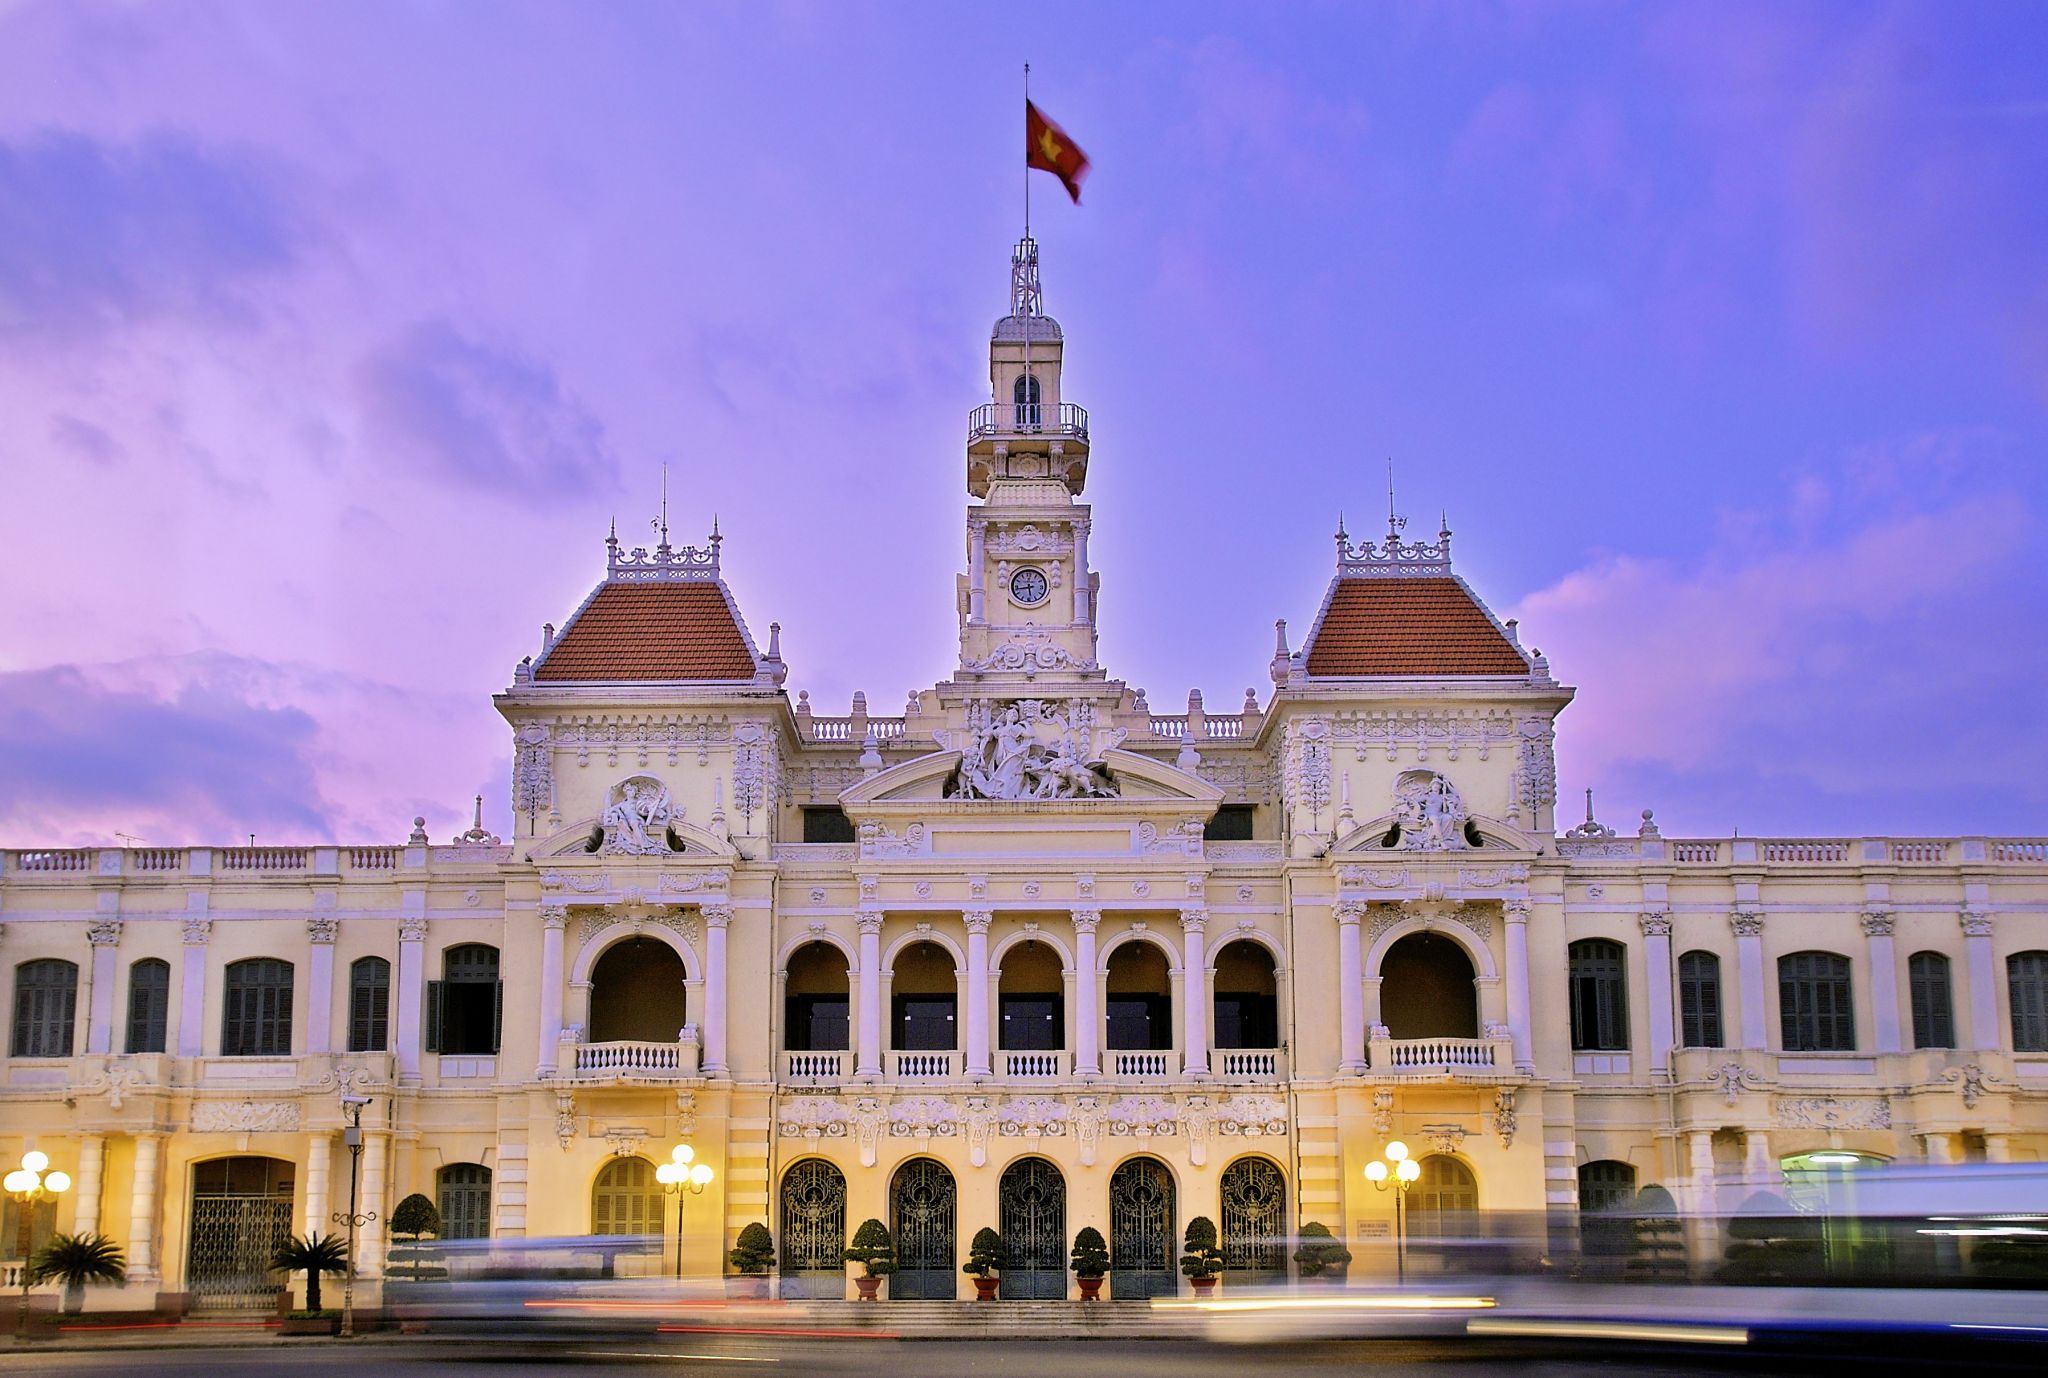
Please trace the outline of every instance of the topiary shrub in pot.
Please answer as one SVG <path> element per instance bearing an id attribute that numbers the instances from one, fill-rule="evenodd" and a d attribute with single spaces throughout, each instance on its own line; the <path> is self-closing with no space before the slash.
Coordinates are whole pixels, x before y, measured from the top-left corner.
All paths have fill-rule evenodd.
<path id="1" fill-rule="evenodd" d="M 1099 1300 L 1099 1296 L 1110 1261 L 1110 1256 L 1102 1235 L 1093 1227 L 1085 1227 L 1076 1233 L 1070 1256 L 1070 1267 L 1077 1279 L 1082 1301 Z"/>
<path id="2" fill-rule="evenodd" d="M 1333 1283 L 1342 1282 L 1346 1275 L 1345 1271 L 1353 1256 L 1342 1240 L 1334 1236 L 1322 1222 L 1310 1221 L 1302 1226 L 1297 1249 L 1292 1256 L 1301 1279 L 1326 1279 Z"/>
<path id="3" fill-rule="evenodd" d="M 1205 1295 L 1214 1289 L 1224 1262 L 1218 1243 L 1217 1231 L 1213 1222 L 1205 1216 L 1197 1216 L 1190 1220 L 1184 1234 L 1183 1254 L 1180 1260 L 1180 1270 L 1191 1282 L 1198 1296 Z"/>
<path id="4" fill-rule="evenodd" d="M 740 1278 L 735 1295 L 755 1299 L 764 1299 L 768 1292 L 768 1275 L 776 1262 L 770 1232 L 764 1223 L 754 1222 L 744 1227 L 728 1257 L 729 1264 Z"/>
<path id="5" fill-rule="evenodd" d="M 992 1228 L 985 1227 L 977 1231 L 971 1243 L 968 1260 L 962 1266 L 962 1271 L 974 1277 L 978 1301 L 993 1300 L 1000 1284 L 1000 1273 L 1007 1265 L 1007 1248 L 999 1232 Z"/>
<path id="6" fill-rule="evenodd" d="M 442 1276 L 435 1247 L 423 1243 L 427 1238 L 438 1239 L 443 1228 L 442 1218 L 435 1204 L 423 1194 L 414 1193 L 401 1200 L 390 1216 L 390 1229 L 394 1242 L 390 1252 L 387 1276 L 394 1280 L 419 1281 Z"/>
<path id="7" fill-rule="evenodd" d="M 860 1301 L 876 1301 L 881 1278 L 897 1270 L 896 1255 L 889 1229 L 878 1219 L 869 1218 L 859 1226 L 844 1253 L 846 1262 L 862 1264 L 864 1272 L 855 1279 Z"/>

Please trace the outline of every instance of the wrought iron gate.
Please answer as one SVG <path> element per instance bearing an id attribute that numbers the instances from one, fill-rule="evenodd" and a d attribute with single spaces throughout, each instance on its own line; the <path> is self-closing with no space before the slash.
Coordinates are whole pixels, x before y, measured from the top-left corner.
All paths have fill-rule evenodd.
<path id="1" fill-rule="evenodd" d="M 267 1308 L 273 1305 L 285 1279 L 269 1270 L 270 1259 L 291 1232 L 292 1198 L 267 1195 L 194 1195 L 186 1287 L 200 1309 Z"/>
<path id="2" fill-rule="evenodd" d="M 1173 1295 L 1177 1290 L 1174 1247 L 1174 1185 L 1169 1169 L 1155 1158 L 1133 1158 L 1117 1168 L 1110 1181 L 1111 1251 L 1111 1298 L 1139 1300 L 1162 1295 Z"/>
<path id="3" fill-rule="evenodd" d="M 1230 1164 L 1221 1175 L 1221 1248 L 1226 1269 L 1234 1274 L 1233 1282 L 1285 1281 L 1287 1268 L 1286 1195 L 1283 1175 L 1275 1165 L 1261 1158 L 1242 1158 Z"/>
<path id="4" fill-rule="evenodd" d="M 842 1299 L 845 1293 L 846 1270 L 843 1253 L 847 1243 L 845 1178 L 838 1168 L 823 1159 L 807 1159 L 792 1165 L 784 1175 L 781 1199 L 781 1231 L 780 1250 L 783 1298 Z"/>
<path id="5" fill-rule="evenodd" d="M 1012 1164 L 1000 1178 L 1000 1230 L 1007 1248 L 1008 1264 L 1001 1274 L 1001 1296 L 1005 1299 L 1064 1299 L 1067 1293 L 1064 1180 L 1058 1169 L 1044 1158 L 1026 1157 Z"/>
<path id="6" fill-rule="evenodd" d="M 932 1159 L 912 1159 L 897 1170 L 892 1187 L 893 1230 L 898 1256 L 898 1270 L 890 1279 L 891 1299 L 953 1299 L 957 1294 L 955 1243 L 956 1186 L 951 1172 Z"/>

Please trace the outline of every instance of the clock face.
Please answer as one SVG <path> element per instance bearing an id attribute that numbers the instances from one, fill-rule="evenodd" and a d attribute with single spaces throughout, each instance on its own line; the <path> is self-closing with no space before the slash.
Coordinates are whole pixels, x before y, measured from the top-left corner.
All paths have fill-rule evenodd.
<path id="1" fill-rule="evenodd" d="M 1014 600 L 1023 605 L 1035 605 L 1044 601 L 1048 593 L 1048 583 L 1044 574 L 1038 569 L 1026 568 L 1015 572 L 1010 581 L 1010 591 Z"/>

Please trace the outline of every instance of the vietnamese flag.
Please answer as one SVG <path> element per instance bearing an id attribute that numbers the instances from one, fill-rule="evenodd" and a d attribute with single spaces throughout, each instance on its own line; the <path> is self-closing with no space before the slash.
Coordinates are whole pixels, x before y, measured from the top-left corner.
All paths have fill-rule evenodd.
<path id="1" fill-rule="evenodd" d="M 1051 172 L 1059 178 L 1075 204 L 1079 204 L 1080 186 L 1091 165 L 1087 157 L 1061 128 L 1048 119 L 1027 98 L 1026 105 L 1027 145 L 1027 168 Z"/>

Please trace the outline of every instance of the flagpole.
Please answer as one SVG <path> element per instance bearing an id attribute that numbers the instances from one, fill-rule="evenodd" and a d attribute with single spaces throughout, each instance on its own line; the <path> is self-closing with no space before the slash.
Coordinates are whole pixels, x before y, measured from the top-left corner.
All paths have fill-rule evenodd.
<path id="1" fill-rule="evenodd" d="M 1022 318 L 1020 323 L 1023 337 L 1023 384 L 1021 405 L 1013 391 L 1013 425 L 1021 431 L 1025 416 L 1018 414 L 1024 406 L 1029 406 L 1037 382 L 1032 374 L 1030 356 L 1030 334 L 1031 330 L 1027 295 L 1020 297 L 1018 304 Z M 1024 183 L 1024 228 L 1025 250 L 1035 261 L 1035 247 L 1032 243 L 1029 218 L 1030 154 L 1027 146 Z M 1029 61 L 1023 64 L 1024 91 L 1027 105 L 1027 145 L 1029 138 Z"/>
<path id="2" fill-rule="evenodd" d="M 1029 154 L 1027 149 L 1024 184 L 1024 233 L 1027 240 L 1030 235 L 1030 221 L 1029 214 L 1030 204 Z M 1027 61 L 1023 66 L 1024 92 L 1027 104 L 1027 127 L 1028 125 L 1029 91 L 1029 65 Z"/>

